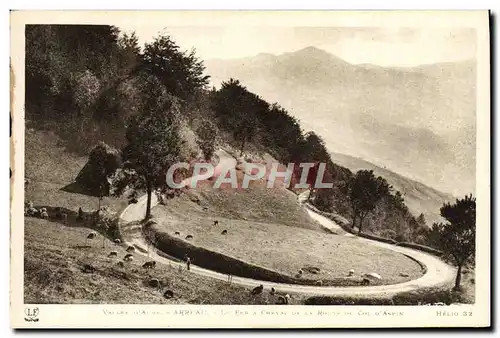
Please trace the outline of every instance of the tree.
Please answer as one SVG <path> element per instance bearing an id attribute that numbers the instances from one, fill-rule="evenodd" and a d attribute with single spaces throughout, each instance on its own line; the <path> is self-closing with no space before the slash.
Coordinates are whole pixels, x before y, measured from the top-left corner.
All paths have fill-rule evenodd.
<path id="1" fill-rule="evenodd" d="M 109 196 L 111 185 L 110 181 L 112 177 L 121 166 L 121 159 L 117 150 L 109 146 L 103 142 L 99 142 L 92 150 L 90 153 L 88 162 L 80 172 L 76 178 L 76 182 L 86 189 L 91 195 L 98 197 L 98 212 L 100 209 L 102 200 L 104 196 Z"/>
<path id="2" fill-rule="evenodd" d="M 233 119 L 234 124 L 233 135 L 234 139 L 239 143 L 240 156 L 242 156 L 245 148 L 248 142 L 251 142 L 254 136 L 257 129 L 257 121 L 253 115 L 247 114 L 242 113 L 241 118 Z"/>
<path id="3" fill-rule="evenodd" d="M 351 183 L 349 193 L 350 202 L 353 214 L 353 220 L 352 227 L 355 227 L 357 218 L 359 218 L 359 224 L 358 233 L 362 232 L 363 221 L 368 214 L 375 208 L 378 201 L 385 195 L 389 195 L 389 187 L 386 181 L 380 176 L 376 178 L 373 173 L 373 170 L 360 170 L 355 175 Z"/>
<path id="4" fill-rule="evenodd" d="M 460 288 L 462 267 L 471 259 L 475 253 L 476 214 L 476 200 L 471 194 L 462 199 L 457 199 L 454 204 L 446 203 L 440 208 L 441 216 L 448 222 L 444 223 L 434 224 L 433 231 L 437 231 L 440 248 L 443 251 L 453 259 L 458 268 L 455 283 L 455 289 Z"/>
<path id="5" fill-rule="evenodd" d="M 426 221 L 425 217 L 423 213 L 422 213 L 418 216 L 417 221 L 417 223 L 422 226 L 426 226 Z"/>
<path id="6" fill-rule="evenodd" d="M 205 68 L 202 61 L 197 58 L 193 49 L 189 52 L 181 51 L 179 46 L 173 40 L 169 35 L 160 35 L 151 43 L 146 43 L 143 54 L 144 64 L 146 68 L 158 77 L 169 93 L 184 100 L 189 97 L 197 90 L 205 88 L 209 81 L 209 76 L 203 75 Z"/>
<path id="7" fill-rule="evenodd" d="M 267 102 L 263 100 L 258 96 L 250 92 L 237 80 L 231 78 L 230 80 L 226 81 L 221 84 L 221 89 L 214 94 L 212 100 L 212 107 L 217 115 L 223 127 L 232 132 L 234 140 L 238 143 L 238 147 L 241 156 L 248 142 L 251 142 L 259 127 L 259 117 L 264 115 L 268 112 L 269 106 Z"/>
<path id="8" fill-rule="evenodd" d="M 201 149 L 206 160 L 210 160 L 214 154 L 215 148 L 215 143 L 217 138 L 218 132 L 216 125 L 212 122 L 209 119 L 203 120 L 196 130 L 197 136 L 197 144 Z"/>
<path id="9" fill-rule="evenodd" d="M 155 76 L 149 74 L 142 76 L 143 85 L 141 89 L 143 100 L 140 105 L 142 113 L 131 117 L 126 133 L 127 144 L 121 152 L 128 171 L 135 173 L 135 178 L 132 182 L 134 188 L 145 188 L 147 193 L 147 205 L 145 218 L 151 218 L 151 207 L 152 191 L 165 186 L 166 174 L 169 167 L 180 159 L 181 150 L 183 142 L 179 132 L 180 123 L 179 114 L 179 107 L 175 99 L 167 93 L 166 89 Z"/>

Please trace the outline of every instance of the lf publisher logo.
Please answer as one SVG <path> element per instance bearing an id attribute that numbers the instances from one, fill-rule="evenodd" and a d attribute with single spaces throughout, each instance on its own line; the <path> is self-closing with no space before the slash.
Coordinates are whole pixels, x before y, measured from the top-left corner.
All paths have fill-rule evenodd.
<path id="1" fill-rule="evenodd" d="M 25 321 L 30 322 L 35 322 L 39 321 L 39 318 L 37 318 L 39 313 L 39 309 L 37 307 L 35 308 L 26 308 L 25 311 Z"/>

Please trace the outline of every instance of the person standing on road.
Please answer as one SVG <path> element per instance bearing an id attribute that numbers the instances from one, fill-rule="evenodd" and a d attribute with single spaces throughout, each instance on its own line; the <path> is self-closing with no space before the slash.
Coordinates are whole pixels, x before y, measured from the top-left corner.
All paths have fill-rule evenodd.
<path id="1" fill-rule="evenodd" d="M 186 260 L 187 270 L 190 270 L 191 260 L 191 258 L 190 257 L 186 255 Z"/>

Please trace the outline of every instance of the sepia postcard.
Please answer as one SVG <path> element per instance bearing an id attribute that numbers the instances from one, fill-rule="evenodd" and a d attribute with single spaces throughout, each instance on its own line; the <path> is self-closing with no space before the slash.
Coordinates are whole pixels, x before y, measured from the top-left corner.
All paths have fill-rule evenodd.
<path id="1" fill-rule="evenodd" d="M 10 314 L 12 328 L 323 328 L 490 327 L 490 13 L 486 11 L 11 11 L 11 162 Z"/>

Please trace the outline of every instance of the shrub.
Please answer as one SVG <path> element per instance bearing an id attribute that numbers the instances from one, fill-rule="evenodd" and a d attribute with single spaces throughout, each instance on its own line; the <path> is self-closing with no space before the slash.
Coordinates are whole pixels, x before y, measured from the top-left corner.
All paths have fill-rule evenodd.
<path id="1" fill-rule="evenodd" d="M 332 297 L 326 296 L 316 296 L 307 298 L 304 304 L 307 305 L 393 305 L 392 299 L 382 298 L 359 298 L 336 296 Z"/>
<path id="2" fill-rule="evenodd" d="M 392 300 L 395 305 L 430 305 L 438 303 L 443 303 L 447 305 L 458 302 L 463 303 L 463 300 L 460 293 L 455 291 L 449 290 L 435 290 L 425 289 L 423 290 L 406 292 L 402 292 L 392 297 Z"/>
<path id="3" fill-rule="evenodd" d="M 365 234 L 366 233 L 361 233 L 357 236 L 369 239 L 386 243 L 391 244 L 397 244 L 397 242 L 395 240 L 388 238 L 381 237 L 373 235 Z"/>
<path id="4" fill-rule="evenodd" d="M 439 256 L 440 256 L 443 254 L 442 252 L 431 247 L 414 243 L 402 242 L 400 242 L 395 245 L 406 247 L 419 250 L 432 254 Z"/>

